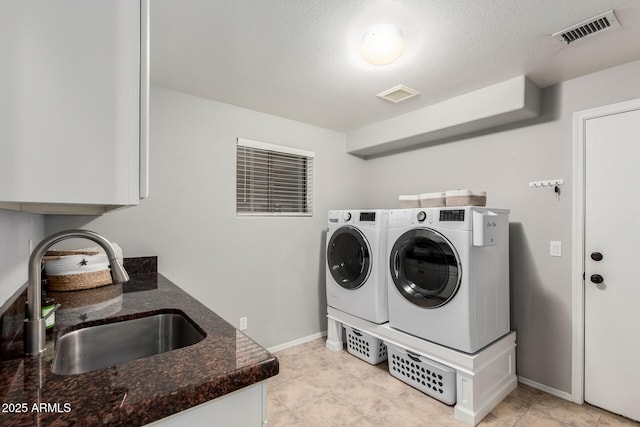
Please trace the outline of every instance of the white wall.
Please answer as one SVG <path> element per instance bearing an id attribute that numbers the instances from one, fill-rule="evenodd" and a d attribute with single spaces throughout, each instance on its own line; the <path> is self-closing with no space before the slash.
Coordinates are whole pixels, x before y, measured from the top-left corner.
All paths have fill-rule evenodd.
<path id="1" fill-rule="evenodd" d="M 32 240 L 34 248 L 45 236 L 45 224 L 44 217 L 40 215 L 4 210 L 0 209 L 0 305 L 7 301 L 15 292 L 22 285 L 27 281 L 28 276 L 29 240 Z"/>
<path id="2" fill-rule="evenodd" d="M 47 219 L 47 232 L 81 224 L 103 233 L 123 246 L 127 256 L 159 254 L 160 271 L 237 326 L 239 316 L 249 316 L 249 335 L 263 345 L 274 346 L 324 330 L 324 234 L 327 210 L 354 207 L 385 208 L 397 207 L 397 195 L 460 188 L 487 189 L 489 206 L 511 208 L 511 273 L 512 327 L 518 331 L 518 371 L 519 375 L 562 392 L 571 392 L 571 338 L 572 128 L 572 113 L 581 110 L 640 97 L 640 60 L 547 88 L 543 94 L 543 116 L 522 126 L 515 126 L 406 152 L 363 161 L 344 154 L 344 135 L 342 134 L 158 88 L 152 88 L 151 119 L 151 197 L 136 207 L 96 218 L 54 217 Z M 300 147 L 317 152 L 315 211 L 314 218 L 236 218 L 234 208 L 234 141 L 237 136 Z M 561 177 L 565 181 L 559 201 L 550 189 L 529 189 L 528 182 Z M 549 240 L 563 241 L 563 257 L 549 257 Z"/>
<path id="3" fill-rule="evenodd" d="M 460 139 L 411 151 L 369 160 L 366 164 L 369 206 L 397 207 L 397 195 L 465 188 L 488 191 L 488 206 L 511 208 L 510 233 L 512 328 L 517 330 L 517 368 L 520 376 L 567 393 L 571 391 L 572 273 L 572 112 L 640 97 L 640 60 L 628 64 L 562 83 L 543 91 L 543 116 L 520 127 L 503 128 L 499 131 Z M 527 184 L 534 180 L 564 178 L 561 197 L 556 201 L 552 188 L 530 189 Z M 549 257 L 550 240 L 562 240 L 562 258 Z"/>
<path id="4" fill-rule="evenodd" d="M 237 327 L 240 316 L 248 317 L 248 335 L 264 346 L 274 346 L 326 330 L 326 308 L 324 264 L 325 231 L 327 226 L 327 210 L 362 206 L 365 200 L 364 161 L 345 154 L 344 134 L 164 89 L 154 87 L 151 91 L 150 118 L 150 197 L 138 206 L 98 217 L 51 217 L 47 219 L 47 232 L 80 226 L 97 231 L 120 245 L 127 256 L 159 255 L 159 271 Z M 237 136 L 315 151 L 314 194 L 314 217 L 249 218 L 235 216 L 235 144 Z"/>

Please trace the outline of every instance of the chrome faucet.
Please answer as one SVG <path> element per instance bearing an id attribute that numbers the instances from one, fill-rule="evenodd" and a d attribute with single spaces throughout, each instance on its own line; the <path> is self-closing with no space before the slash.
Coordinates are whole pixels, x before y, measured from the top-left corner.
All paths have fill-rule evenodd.
<path id="1" fill-rule="evenodd" d="M 114 250 L 109 241 L 97 233 L 87 230 L 68 230 L 53 234 L 39 243 L 30 255 L 28 276 L 27 307 L 28 317 L 24 321 L 24 351 L 26 355 L 38 355 L 45 350 L 45 319 L 41 315 L 41 271 L 43 258 L 47 250 L 53 245 L 63 240 L 71 238 L 85 238 L 99 244 L 105 251 L 109 260 L 112 278 L 114 284 L 124 283 L 128 281 L 129 277 L 125 269 L 118 261 Z"/>

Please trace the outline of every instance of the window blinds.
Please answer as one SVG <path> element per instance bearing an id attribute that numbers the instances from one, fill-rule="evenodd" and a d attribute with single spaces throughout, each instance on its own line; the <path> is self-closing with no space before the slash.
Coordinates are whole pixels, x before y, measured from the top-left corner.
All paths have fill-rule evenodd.
<path id="1" fill-rule="evenodd" d="M 312 215 L 313 161 L 315 154 L 309 151 L 255 141 L 238 138 L 236 153 L 236 206 L 238 215 Z"/>

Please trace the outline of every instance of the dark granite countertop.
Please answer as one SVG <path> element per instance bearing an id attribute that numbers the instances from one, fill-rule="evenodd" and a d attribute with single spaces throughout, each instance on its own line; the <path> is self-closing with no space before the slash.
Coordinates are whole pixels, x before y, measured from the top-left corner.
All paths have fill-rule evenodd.
<path id="1" fill-rule="evenodd" d="M 134 426 L 148 423 L 200 404 L 261 381 L 278 374 L 278 359 L 160 274 L 154 273 L 131 274 L 131 281 L 124 285 L 111 285 L 89 290 L 52 294 L 62 305 L 56 316 L 56 325 L 51 337 L 47 337 L 47 349 L 41 357 L 26 358 L 21 355 L 22 343 L 13 345 L 5 352 L 0 365 L 0 425 L 5 426 L 45 426 L 91 425 Z M 129 318 L 167 308 L 181 310 L 208 334 L 205 339 L 191 346 L 82 374 L 62 376 L 54 374 L 51 369 L 56 335 L 65 329 L 84 321 L 99 321 L 105 318 Z"/>

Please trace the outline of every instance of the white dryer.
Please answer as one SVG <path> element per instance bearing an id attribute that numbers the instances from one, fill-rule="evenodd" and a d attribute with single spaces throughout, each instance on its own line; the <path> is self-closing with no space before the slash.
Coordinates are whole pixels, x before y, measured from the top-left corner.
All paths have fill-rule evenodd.
<path id="1" fill-rule="evenodd" d="M 508 210 L 473 207 L 455 207 L 451 208 L 424 208 L 391 210 L 389 214 L 388 253 L 388 294 L 389 326 L 435 343 L 466 353 L 475 353 L 510 331 L 509 284 L 509 263 Z"/>
<path id="2" fill-rule="evenodd" d="M 329 212 L 328 218 L 326 280 L 327 304 L 334 308 L 374 323 L 380 324 L 388 321 L 386 278 L 387 272 L 386 241 L 389 210 L 334 210 Z"/>

